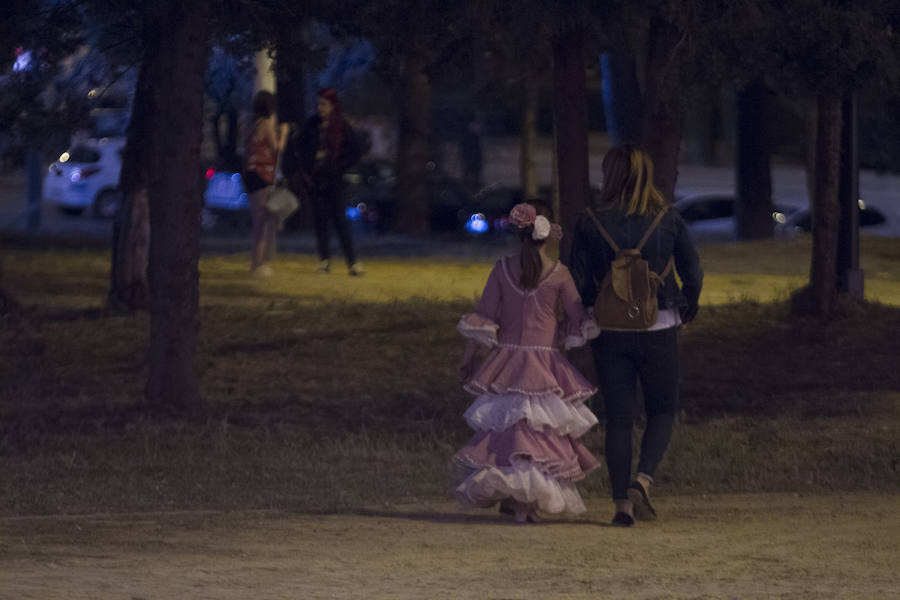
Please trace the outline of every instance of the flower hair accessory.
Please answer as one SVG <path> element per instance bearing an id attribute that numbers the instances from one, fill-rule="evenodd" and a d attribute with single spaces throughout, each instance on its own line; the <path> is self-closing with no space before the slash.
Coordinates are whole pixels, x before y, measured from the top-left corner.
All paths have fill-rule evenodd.
<path id="1" fill-rule="evenodd" d="M 562 239 L 563 235 L 562 227 L 559 224 L 553 223 L 550 226 L 550 230 L 549 237 L 555 241 L 559 241 Z"/>
<path id="2" fill-rule="evenodd" d="M 534 221 L 533 231 L 531 236 L 533 240 L 539 241 L 545 239 L 550 235 L 552 227 L 548 219 L 543 216 L 537 216 Z"/>
<path id="3" fill-rule="evenodd" d="M 536 216 L 536 211 L 535 207 L 527 203 L 519 203 L 512 208 L 509 215 L 509 222 L 521 229 L 529 226 L 535 224 Z"/>

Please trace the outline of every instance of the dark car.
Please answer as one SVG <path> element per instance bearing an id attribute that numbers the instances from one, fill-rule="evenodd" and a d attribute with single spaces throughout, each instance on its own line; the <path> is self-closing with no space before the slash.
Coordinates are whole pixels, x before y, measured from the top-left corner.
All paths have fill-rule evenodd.
<path id="1" fill-rule="evenodd" d="M 361 228 L 377 232 L 386 232 L 392 228 L 397 218 L 396 180 L 393 171 L 393 162 L 388 160 L 363 160 L 344 175 L 347 218 Z M 460 180 L 431 170 L 426 177 L 429 229 L 434 232 L 448 232 L 459 231 L 465 226 L 461 221 L 461 211 L 471 203 L 471 195 Z"/>
<path id="2" fill-rule="evenodd" d="M 698 240 L 711 241 L 729 241 L 735 239 L 735 195 L 727 193 L 705 193 L 682 197 L 677 200 L 674 206 L 688 225 L 692 233 Z M 778 203 L 773 203 L 772 219 L 776 228 L 783 224 L 798 208 Z"/>
<path id="3" fill-rule="evenodd" d="M 803 208 L 790 215 L 786 220 L 777 227 L 776 234 L 783 236 L 790 236 L 810 232 L 812 228 L 811 213 L 808 208 Z M 871 228 L 870 231 L 877 231 L 879 226 L 887 223 L 887 218 L 882 212 L 875 208 L 867 205 L 861 199 L 858 201 L 859 209 L 859 228 Z"/>

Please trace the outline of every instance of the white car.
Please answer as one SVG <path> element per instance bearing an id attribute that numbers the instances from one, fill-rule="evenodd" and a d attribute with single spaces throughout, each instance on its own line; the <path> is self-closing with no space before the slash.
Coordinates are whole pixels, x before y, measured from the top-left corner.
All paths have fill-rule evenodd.
<path id="1" fill-rule="evenodd" d="M 58 207 L 64 212 L 71 214 L 79 214 L 89 208 L 95 216 L 108 218 L 114 216 L 118 209 L 120 197 L 118 186 L 125 138 L 86 139 L 75 144 L 50 165 L 43 181 L 43 194 L 44 202 Z"/>

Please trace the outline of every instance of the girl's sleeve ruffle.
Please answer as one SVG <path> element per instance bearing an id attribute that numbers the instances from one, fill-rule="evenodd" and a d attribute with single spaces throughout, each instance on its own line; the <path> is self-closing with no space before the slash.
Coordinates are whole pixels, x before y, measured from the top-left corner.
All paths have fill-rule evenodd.
<path id="1" fill-rule="evenodd" d="M 462 316 L 459 321 L 457 327 L 458 331 L 465 337 L 489 347 L 497 346 L 498 342 L 497 333 L 499 329 L 499 325 L 495 322 L 477 313 L 469 313 Z"/>
<path id="2" fill-rule="evenodd" d="M 579 322 L 570 322 L 567 326 L 567 333 L 564 342 L 564 346 L 566 350 L 585 345 L 587 341 L 595 338 L 600 335 L 600 331 L 593 317 L 592 313 L 586 313 L 583 319 Z"/>

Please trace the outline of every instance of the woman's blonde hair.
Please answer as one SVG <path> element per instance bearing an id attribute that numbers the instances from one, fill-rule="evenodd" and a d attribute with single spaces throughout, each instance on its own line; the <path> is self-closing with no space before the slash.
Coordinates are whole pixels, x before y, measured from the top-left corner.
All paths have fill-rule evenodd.
<path id="1" fill-rule="evenodd" d="M 662 195 L 653 182 L 654 175 L 652 158 L 647 154 L 629 143 L 611 148 L 604 157 L 602 162 L 603 184 L 599 194 L 598 203 L 600 209 L 613 209 L 625 215 L 654 215 L 664 208 L 666 204 Z"/>

